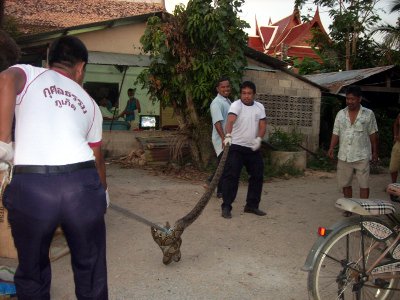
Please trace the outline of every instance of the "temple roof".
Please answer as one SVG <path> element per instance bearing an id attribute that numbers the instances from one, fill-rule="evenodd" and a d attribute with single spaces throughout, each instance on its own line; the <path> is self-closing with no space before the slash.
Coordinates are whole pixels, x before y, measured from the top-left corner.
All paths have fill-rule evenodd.
<path id="1" fill-rule="evenodd" d="M 312 28 L 317 29 L 327 36 L 328 36 L 321 21 L 318 8 L 316 11 L 313 19 L 308 22 L 302 23 L 300 17 L 299 11 L 296 7 L 292 14 L 274 23 L 270 21 L 268 25 L 260 27 L 256 19 L 256 36 L 249 37 L 248 45 L 254 49 L 265 53 L 274 56 L 282 55 L 286 56 L 297 57 L 300 59 L 304 59 L 304 57 L 311 57 L 315 59 L 319 59 L 312 49 L 309 42 L 312 38 Z"/>

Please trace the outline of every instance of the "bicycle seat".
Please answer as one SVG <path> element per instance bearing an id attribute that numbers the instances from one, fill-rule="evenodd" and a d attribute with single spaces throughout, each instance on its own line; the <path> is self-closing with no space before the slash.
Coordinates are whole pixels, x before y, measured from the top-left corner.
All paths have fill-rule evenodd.
<path id="1" fill-rule="evenodd" d="M 361 215 L 380 215 L 391 214 L 395 212 L 395 206 L 391 203 L 389 201 L 374 199 L 345 198 L 339 198 L 335 204 L 336 207 L 341 209 L 347 211 Z"/>

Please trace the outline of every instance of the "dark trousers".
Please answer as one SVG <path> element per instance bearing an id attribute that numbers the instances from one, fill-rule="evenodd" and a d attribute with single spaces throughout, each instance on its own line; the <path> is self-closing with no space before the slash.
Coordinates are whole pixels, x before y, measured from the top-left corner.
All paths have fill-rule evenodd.
<path id="1" fill-rule="evenodd" d="M 108 299 L 106 257 L 106 245 L 104 216 L 106 209 L 105 193 L 95 168 L 59 174 L 14 174 L 12 182 L 7 188 L 4 195 L 4 205 L 8 210 L 12 233 L 17 250 L 19 263 L 14 278 L 18 300 L 39 300 L 50 299 L 51 268 L 49 258 L 49 250 L 52 239 L 57 226 L 61 225 L 70 249 L 72 266 L 74 277 L 76 298 L 81 299 Z"/>
<path id="2" fill-rule="evenodd" d="M 217 187 L 217 194 L 223 193 L 222 192 L 223 176 L 223 172 L 219 180 Z M 217 164 L 218 166 L 223 155 L 223 150 L 217 157 Z M 216 172 L 216 169 L 213 173 L 207 180 L 210 183 L 212 180 Z"/>
<path id="3" fill-rule="evenodd" d="M 223 190 L 223 198 L 222 209 L 232 209 L 232 204 L 236 198 L 241 171 L 244 165 L 249 176 L 249 182 L 246 200 L 246 206 L 250 208 L 258 208 L 261 197 L 263 182 L 264 165 L 262 155 L 260 151 L 253 151 L 249 148 L 233 144 L 230 147 L 224 170 L 222 192 Z"/>

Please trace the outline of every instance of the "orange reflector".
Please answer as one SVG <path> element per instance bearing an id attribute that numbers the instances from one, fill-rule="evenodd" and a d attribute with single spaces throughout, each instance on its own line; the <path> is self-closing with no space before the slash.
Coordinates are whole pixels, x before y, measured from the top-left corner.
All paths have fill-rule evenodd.
<path id="1" fill-rule="evenodd" d="M 326 228 L 324 227 L 319 227 L 318 230 L 318 235 L 323 237 L 324 236 L 326 235 Z"/>

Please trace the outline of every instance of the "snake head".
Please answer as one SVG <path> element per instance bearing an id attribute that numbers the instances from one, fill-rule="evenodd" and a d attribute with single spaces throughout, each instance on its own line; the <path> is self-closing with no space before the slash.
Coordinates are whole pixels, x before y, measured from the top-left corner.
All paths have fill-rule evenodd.
<path id="1" fill-rule="evenodd" d="M 178 262 L 181 257 L 180 247 L 182 243 L 181 234 L 183 233 L 183 229 L 179 228 L 171 228 L 169 223 L 167 221 L 165 228 L 169 230 L 166 232 L 160 230 L 154 227 L 151 227 L 151 232 L 153 239 L 160 248 L 163 254 L 163 262 L 166 266 L 172 261 Z"/>

